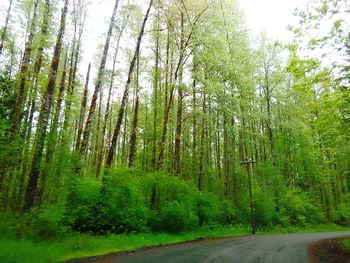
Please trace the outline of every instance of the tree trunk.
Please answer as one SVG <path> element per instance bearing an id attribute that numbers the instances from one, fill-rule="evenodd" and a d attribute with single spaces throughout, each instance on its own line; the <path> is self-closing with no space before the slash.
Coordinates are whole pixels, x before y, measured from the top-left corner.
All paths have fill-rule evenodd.
<path id="1" fill-rule="evenodd" d="M 19 75 L 20 77 L 18 94 L 13 116 L 12 119 L 12 123 L 10 133 L 10 140 L 13 139 L 17 131 L 18 126 L 21 120 L 21 112 L 24 100 L 25 100 L 25 91 L 28 72 L 29 65 L 31 57 L 32 47 L 35 31 L 37 16 L 37 11 L 39 0 L 36 0 L 34 3 L 33 17 L 31 22 L 29 36 L 27 41 L 25 45 L 25 48 L 23 56 L 20 67 Z"/>
<path id="2" fill-rule="evenodd" d="M 39 76 L 42 66 L 45 43 L 48 33 L 49 18 L 50 6 L 50 0 L 45 0 L 45 11 L 44 9 L 43 19 L 41 27 L 41 40 L 39 44 L 34 67 L 32 96 L 30 104 L 30 109 L 28 121 L 25 134 L 26 134 L 26 146 L 25 152 L 23 156 L 23 162 L 24 162 L 21 174 L 19 181 L 19 186 L 16 199 L 16 205 L 18 210 L 22 207 L 24 187 L 25 187 L 25 177 L 29 168 L 30 162 L 27 157 L 30 149 L 30 143 L 32 134 L 32 130 L 34 114 L 36 110 L 36 106 L 38 85 Z"/>
<path id="3" fill-rule="evenodd" d="M 117 59 L 119 51 L 120 41 L 126 26 L 130 13 L 127 18 L 123 23 L 117 40 L 117 44 L 113 60 L 112 72 L 109 89 L 108 98 L 105 113 L 103 126 L 102 130 L 101 141 L 102 139 L 101 145 L 101 149 L 100 147 L 96 168 L 96 176 L 98 179 L 100 172 L 103 161 L 105 149 L 105 138 L 110 111 L 111 106 L 109 105 L 111 104 L 112 90 L 114 83 L 115 71 Z"/>
<path id="4" fill-rule="evenodd" d="M 4 28 L 0 37 L 0 57 L 1 57 L 4 45 L 4 42 L 7 34 L 8 26 L 11 12 L 13 1 L 14 0 L 10 0 L 8 9 L 5 22 Z"/>
<path id="5" fill-rule="evenodd" d="M 176 129 L 175 140 L 174 164 L 174 169 L 175 175 L 179 175 L 180 171 L 181 144 L 182 136 L 182 127 L 183 95 L 182 87 L 183 67 L 183 63 L 181 60 L 181 64 L 179 72 L 178 96 L 177 113 Z M 184 15 L 182 11 L 181 14 L 181 34 L 180 53 L 180 57 L 184 57 Z"/>
<path id="6" fill-rule="evenodd" d="M 100 66 L 98 73 L 97 80 L 92 98 L 92 99 L 89 110 L 87 119 L 85 123 L 85 126 L 83 134 L 83 138 L 81 142 L 80 149 L 81 154 L 86 152 L 86 151 L 89 140 L 90 135 L 90 131 L 92 123 L 93 116 L 96 108 L 96 104 L 99 91 L 101 89 L 103 77 L 104 75 L 107 57 L 111 38 L 116 17 L 119 0 L 116 0 L 113 11 L 109 26 L 109 28 L 103 52 L 103 54 Z"/>
<path id="7" fill-rule="evenodd" d="M 135 157 L 137 149 L 136 147 L 137 131 L 138 122 L 139 102 L 139 58 L 138 56 L 137 62 L 136 85 L 136 89 L 135 93 L 136 99 L 134 109 L 134 114 L 133 118 L 132 129 L 129 141 L 130 143 L 129 157 L 129 161 L 128 166 L 130 167 L 134 166 Z"/>
<path id="8" fill-rule="evenodd" d="M 37 190 L 37 183 L 40 171 L 40 167 L 47 130 L 49 117 L 53 99 L 54 90 L 56 82 L 61 50 L 62 46 L 62 42 L 64 34 L 66 22 L 66 17 L 68 9 L 68 0 L 65 0 L 64 5 L 62 12 L 60 26 L 57 37 L 56 42 L 54 53 L 51 63 L 49 74 L 49 79 L 40 112 L 37 126 L 36 137 L 35 139 L 33 153 L 31 169 L 29 175 L 29 179 L 25 195 L 25 201 L 24 210 L 27 211 L 34 206 L 34 203 Z"/>
<path id="9" fill-rule="evenodd" d="M 80 109 L 80 115 L 78 125 L 76 143 L 75 149 L 78 151 L 79 150 L 81 135 L 82 133 L 84 120 L 85 116 L 87 101 L 88 93 L 88 89 L 89 81 L 90 77 L 91 63 L 89 63 L 87 72 L 86 77 L 85 85 L 84 89 L 83 96 Z"/>
<path id="10" fill-rule="evenodd" d="M 156 167 L 156 157 L 157 137 L 157 131 L 158 109 L 158 90 L 160 79 L 159 61 L 160 55 L 160 37 L 159 33 L 160 29 L 159 16 L 159 7 L 157 7 L 158 12 L 157 13 L 157 27 L 156 40 L 155 61 L 154 77 L 153 90 L 153 139 L 152 160 L 152 165 L 153 171 Z M 159 5 L 159 0 L 158 3 Z"/>
<path id="11" fill-rule="evenodd" d="M 141 30 L 139 34 L 136 47 L 133 58 L 130 65 L 128 76 L 128 80 L 127 80 L 118 115 L 118 117 L 111 144 L 106 162 L 106 166 L 107 170 L 110 167 L 112 162 L 114 158 L 116 147 L 117 141 L 119 134 L 125 109 L 125 107 L 127 100 L 129 92 L 129 88 L 133 72 L 135 67 L 136 61 L 139 55 L 142 37 L 143 37 L 146 23 L 152 6 L 153 0 L 151 0 L 145 16 L 143 22 Z"/>
<path id="12" fill-rule="evenodd" d="M 203 110 L 202 117 L 202 124 L 200 136 L 200 148 L 199 165 L 198 184 L 198 190 L 201 192 L 203 189 L 203 185 L 204 167 L 204 148 L 205 130 L 205 125 L 206 103 L 206 96 L 204 92 L 203 93 L 203 101 L 202 110 Z"/>
<path id="13" fill-rule="evenodd" d="M 157 170 L 158 170 L 163 167 L 164 151 L 164 146 L 166 138 L 167 132 L 167 127 L 169 112 L 168 112 L 170 108 L 168 104 L 169 104 L 168 99 L 168 95 L 169 83 L 171 83 L 171 79 L 172 73 L 172 66 L 171 68 L 172 63 L 171 59 L 170 58 L 170 22 L 168 25 L 167 35 L 166 54 L 165 79 L 165 90 L 164 103 L 164 107 L 163 126 L 162 135 L 159 147 L 159 153 L 157 163 Z M 171 91 L 170 99 L 172 100 L 173 88 L 172 86 Z M 171 69 L 170 72 L 169 74 L 169 69 Z"/>
<path id="14" fill-rule="evenodd" d="M 64 67 L 62 74 L 60 86 L 57 99 L 55 111 L 52 121 L 48 138 L 46 154 L 46 162 L 48 165 L 51 161 L 54 150 L 54 148 L 56 144 L 56 135 L 58 127 L 60 114 L 61 113 L 62 103 L 64 96 L 65 89 L 66 83 L 67 68 L 68 50 L 68 46 L 65 54 Z"/>
<path id="15" fill-rule="evenodd" d="M 224 124 L 223 122 L 224 130 L 224 196 L 227 196 L 228 194 L 228 186 L 229 168 L 229 153 L 228 148 L 230 144 L 229 143 L 227 127 L 227 116 L 225 112 L 224 114 Z"/>

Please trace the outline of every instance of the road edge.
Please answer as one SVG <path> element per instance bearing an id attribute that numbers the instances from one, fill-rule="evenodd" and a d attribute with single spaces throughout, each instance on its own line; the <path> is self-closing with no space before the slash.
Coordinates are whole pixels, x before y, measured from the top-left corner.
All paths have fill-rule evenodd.
<path id="1" fill-rule="evenodd" d="M 341 263 L 345 263 L 349 262 L 350 258 L 350 252 L 344 249 L 339 242 L 345 239 L 349 239 L 350 236 L 346 237 L 325 239 L 324 239 L 313 242 L 309 244 L 307 249 L 309 262 L 312 263 L 321 263 L 328 262 Z"/>
<path id="2" fill-rule="evenodd" d="M 125 250 L 104 254 L 106 255 L 100 255 L 80 258 L 76 258 L 65 260 L 64 259 L 63 263 L 75 263 L 94 262 L 98 262 L 98 260 L 100 260 L 113 257 L 113 258 L 120 255 L 125 255 L 129 254 L 131 255 L 135 253 L 146 251 L 152 249 L 162 248 L 166 248 L 170 246 L 176 246 L 185 245 L 196 242 L 204 242 L 213 240 L 224 239 L 233 238 L 237 237 L 251 236 L 251 234 L 244 234 L 240 235 L 227 236 L 217 237 L 199 237 L 195 239 L 172 243 L 166 244 L 153 245 L 149 246 L 145 246 L 138 248 L 129 250 Z M 257 235 L 266 235 L 264 234 L 254 234 Z"/>

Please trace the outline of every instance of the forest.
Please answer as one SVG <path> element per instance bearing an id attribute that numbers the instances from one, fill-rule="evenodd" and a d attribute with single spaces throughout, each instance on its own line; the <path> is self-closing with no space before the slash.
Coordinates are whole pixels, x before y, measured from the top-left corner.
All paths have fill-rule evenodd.
<path id="1" fill-rule="evenodd" d="M 1 7 L 0 44 L 0 233 L 9 240 L 27 239 L 42 242 L 65 239 L 72 235 L 104 236 L 150 233 L 181 233 L 200 229 L 243 228 L 260 231 L 288 227 L 305 228 L 316 225 L 350 226 L 350 29 L 349 24 L 350 6 L 346 0 L 310 0 L 306 8 L 295 11 L 296 24 L 287 27 L 293 37 L 289 43 L 283 43 L 266 34 L 253 37 L 247 26 L 244 14 L 238 2 L 233 0 L 110 0 L 114 7 L 107 11 L 99 34 L 97 50 L 86 49 L 93 40 L 89 38 L 88 13 L 92 0 L 5 0 Z M 95 53 L 93 61 L 87 61 L 87 51 Z"/>

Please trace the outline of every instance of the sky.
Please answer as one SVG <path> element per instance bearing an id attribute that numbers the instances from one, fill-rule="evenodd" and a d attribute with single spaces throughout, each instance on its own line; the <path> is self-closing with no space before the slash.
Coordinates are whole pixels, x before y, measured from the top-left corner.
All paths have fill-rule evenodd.
<path id="1" fill-rule="evenodd" d="M 253 37 L 258 35 L 262 32 L 266 32 L 269 37 L 275 40 L 286 42 L 292 39 L 292 34 L 286 29 L 288 24 L 292 24 L 295 23 L 294 10 L 297 8 L 303 9 L 307 4 L 308 0 L 238 0 L 239 3 L 245 14 L 248 27 Z M 104 34 L 107 29 L 107 25 L 114 4 L 114 0 L 91 0 L 92 4 L 89 9 L 85 37 L 88 36 L 88 40 L 84 43 L 89 43 L 85 48 L 84 52 L 86 55 L 84 59 L 85 61 L 94 59 L 97 45 L 102 43 L 103 39 L 102 34 Z M 149 0 L 138 0 L 146 3 L 147 4 Z"/>
<path id="2" fill-rule="evenodd" d="M 303 9 L 309 0 L 237 0 L 240 4 L 245 14 L 248 27 L 253 37 L 258 35 L 262 31 L 266 32 L 270 38 L 286 42 L 291 39 L 292 35 L 286 28 L 288 24 L 296 23 L 293 14 L 295 8 Z M 105 34 L 107 30 L 107 25 L 113 8 L 114 0 L 91 0 L 91 6 L 89 7 L 86 28 L 83 37 L 83 64 L 88 64 L 88 61 L 94 61 L 98 50 L 97 47 L 103 42 Z M 3 26 L 5 14 L 8 6 L 8 0 L 0 0 L 0 26 Z M 149 0 L 137 0 L 143 3 L 147 4 Z M 122 0 L 120 4 L 125 3 L 126 0 Z M 81 69 L 84 71 L 84 65 Z"/>
<path id="3" fill-rule="evenodd" d="M 287 41 L 291 39 L 291 35 L 286 28 L 288 24 L 295 24 L 295 19 L 293 15 L 295 9 L 297 8 L 302 9 L 307 6 L 308 0 L 238 0 L 245 13 L 248 26 L 250 28 L 252 35 L 257 35 L 261 32 L 266 32 L 272 39 L 283 41 Z"/>

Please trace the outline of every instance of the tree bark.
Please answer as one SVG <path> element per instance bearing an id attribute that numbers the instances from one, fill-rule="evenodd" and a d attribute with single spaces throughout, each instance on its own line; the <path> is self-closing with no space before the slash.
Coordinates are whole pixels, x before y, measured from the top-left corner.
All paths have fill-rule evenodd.
<path id="1" fill-rule="evenodd" d="M 139 34 L 136 47 L 133 58 L 130 65 L 128 76 L 128 80 L 127 80 L 118 115 L 117 123 L 114 131 L 112 140 L 108 155 L 106 162 L 106 168 L 108 169 L 111 165 L 114 158 L 116 147 L 117 141 L 119 134 L 125 109 L 125 107 L 127 100 L 129 92 L 129 88 L 131 81 L 133 72 L 135 67 L 136 61 L 139 55 L 142 37 L 143 37 L 146 23 L 152 6 L 153 0 L 151 0 L 148 7 L 146 14 L 144 18 L 141 30 Z M 103 174 L 106 175 L 106 173 Z"/>
<path id="2" fill-rule="evenodd" d="M 157 131 L 158 109 L 158 90 L 160 79 L 159 61 L 160 55 L 160 37 L 159 33 L 160 29 L 159 14 L 159 7 L 157 7 L 158 12 L 157 15 L 157 21 L 156 29 L 157 31 L 156 36 L 156 40 L 155 61 L 154 77 L 153 90 L 153 139 L 152 160 L 152 165 L 153 171 L 156 167 L 156 158 L 157 136 Z M 158 3 L 159 5 L 159 0 Z"/>
<path id="3" fill-rule="evenodd" d="M 129 18 L 130 14 L 129 14 L 123 23 L 117 40 L 117 44 L 113 60 L 112 72 L 109 89 L 108 98 L 105 113 L 103 126 L 102 131 L 101 140 L 101 148 L 99 149 L 99 153 L 96 168 L 96 177 L 98 178 L 100 173 L 103 161 L 105 150 L 105 138 L 110 111 L 111 105 L 112 90 L 114 83 L 115 71 L 118 54 L 119 53 L 120 41 L 124 31 Z"/>
<path id="4" fill-rule="evenodd" d="M 205 125 L 206 103 L 206 96 L 204 92 L 203 94 L 203 98 L 202 111 L 203 109 L 202 118 L 202 124 L 200 136 L 200 149 L 199 164 L 198 183 L 198 190 L 201 192 L 203 190 L 203 186 L 204 168 L 204 149 L 205 129 Z"/>
<path id="5" fill-rule="evenodd" d="M 75 148 L 78 152 L 79 149 L 81 137 L 83 129 L 83 125 L 85 116 L 87 101 L 88 93 L 88 89 L 89 81 L 90 77 L 91 63 L 89 63 L 87 72 L 86 77 L 85 85 L 84 89 L 83 96 L 80 109 L 80 113 L 78 125 L 78 129 L 77 133 L 76 144 Z"/>
<path id="6" fill-rule="evenodd" d="M 24 100 L 25 100 L 25 91 L 27 79 L 29 65 L 31 57 L 33 40 L 34 38 L 36 24 L 37 16 L 37 12 L 39 1 L 40 0 L 36 0 L 34 3 L 33 15 L 30 27 L 29 37 L 25 45 L 25 48 L 23 56 L 20 67 L 19 76 L 20 76 L 19 87 L 14 113 L 12 119 L 12 123 L 10 133 L 10 140 L 12 140 L 16 134 L 18 126 L 21 120 L 21 112 Z"/>
<path id="7" fill-rule="evenodd" d="M 7 33 L 9 21 L 12 7 L 13 1 L 14 0 L 10 0 L 8 10 L 6 16 L 6 18 L 4 28 L 0 37 L 0 57 L 1 57 L 4 45 L 4 43 Z"/>
<path id="8" fill-rule="evenodd" d="M 136 89 L 135 93 L 136 99 L 134 109 L 134 114 L 133 118 L 132 129 L 129 141 L 130 143 L 129 157 L 129 161 L 128 166 L 130 167 L 134 166 L 135 157 L 137 149 L 136 145 L 137 135 L 138 118 L 139 108 L 139 58 L 138 56 L 137 62 L 136 85 Z"/>
<path id="9" fill-rule="evenodd" d="M 56 40 L 55 48 L 53 57 L 51 63 L 49 74 L 49 79 L 40 112 L 37 126 L 36 137 L 35 139 L 33 153 L 31 169 L 29 175 L 29 179 L 25 195 L 24 211 L 27 211 L 33 207 L 35 202 L 35 198 L 37 190 L 37 183 L 40 171 L 40 167 L 47 130 L 49 117 L 53 99 L 54 90 L 56 82 L 62 44 L 66 23 L 66 19 L 68 8 L 68 0 L 65 0 L 64 5 L 62 12 L 60 26 Z"/>
<path id="10" fill-rule="evenodd" d="M 86 151 L 90 136 L 90 131 L 92 123 L 93 116 L 95 112 L 97 99 L 100 88 L 101 89 L 103 77 L 104 75 L 107 57 L 111 38 L 112 37 L 113 27 L 115 22 L 119 1 L 120 0 L 116 0 L 113 11 L 109 26 L 109 28 L 103 52 L 103 54 L 100 66 L 98 73 L 97 80 L 92 98 L 92 99 L 89 110 L 87 119 L 85 123 L 85 126 L 83 134 L 83 138 L 81 142 L 80 149 L 81 154 L 86 152 Z"/>
<path id="11" fill-rule="evenodd" d="M 181 64 L 179 72 L 178 98 L 177 111 L 176 131 L 175 138 L 175 142 L 174 163 L 174 171 L 175 175 L 179 175 L 180 171 L 180 161 L 181 155 L 180 153 L 181 149 L 182 131 L 182 127 L 183 95 L 182 87 L 183 67 L 183 63 L 181 60 Z M 184 15 L 182 11 L 181 14 L 181 28 L 180 53 L 180 57 L 184 57 Z"/>

